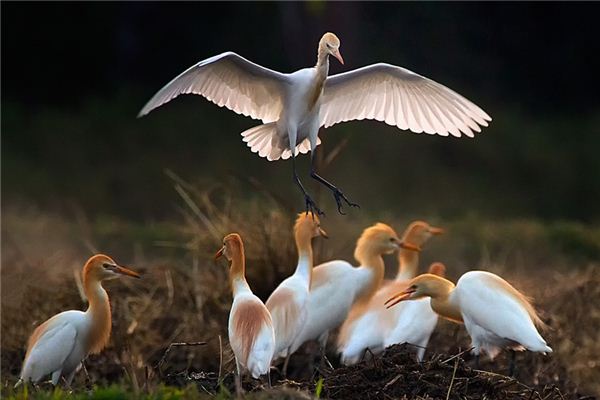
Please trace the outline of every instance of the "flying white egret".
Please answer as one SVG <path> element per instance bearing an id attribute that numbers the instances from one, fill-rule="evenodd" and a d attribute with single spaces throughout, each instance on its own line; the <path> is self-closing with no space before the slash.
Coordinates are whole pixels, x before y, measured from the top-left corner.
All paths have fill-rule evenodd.
<path id="1" fill-rule="evenodd" d="M 302 69 L 292 73 L 280 73 L 253 63 L 233 52 L 226 52 L 199 62 L 185 71 L 159 90 L 141 110 L 138 117 L 143 116 L 181 94 L 200 94 L 220 107 L 224 106 L 237 113 L 259 120 L 264 123 L 242 132 L 243 139 L 254 152 L 270 160 L 293 158 L 293 179 L 304 194 L 307 210 L 321 212 L 304 187 L 296 173 L 295 158 L 297 154 L 311 152 L 311 177 L 332 190 L 340 214 L 343 201 L 350 206 L 358 206 L 348 200 L 341 190 L 317 174 L 314 163 L 316 147 L 321 143 L 318 134 L 320 128 L 351 120 L 374 119 L 402 129 L 420 133 L 472 137 L 491 121 L 490 116 L 473 103 L 445 86 L 402 67 L 379 63 L 328 77 L 330 54 L 344 64 L 340 51 L 340 41 L 334 33 L 325 33 L 319 43 L 316 67 Z"/>
<path id="2" fill-rule="evenodd" d="M 30 337 L 18 385 L 23 381 L 36 383 L 46 376 L 51 375 L 52 384 L 56 385 L 61 377 L 65 378 L 66 384 L 70 384 L 76 372 L 80 369 L 82 361 L 90 354 L 97 354 L 107 345 L 111 331 L 111 312 L 108 294 L 102 286 L 102 281 L 116 278 L 123 275 L 140 278 L 139 274 L 131 270 L 118 265 L 109 257 L 105 255 L 99 254 L 90 258 L 86 263 L 83 269 L 83 289 L 89 303 L 88 309 L 84 312 L 76 310 L 65 311 L 54 316 L 37 327 Z"/>

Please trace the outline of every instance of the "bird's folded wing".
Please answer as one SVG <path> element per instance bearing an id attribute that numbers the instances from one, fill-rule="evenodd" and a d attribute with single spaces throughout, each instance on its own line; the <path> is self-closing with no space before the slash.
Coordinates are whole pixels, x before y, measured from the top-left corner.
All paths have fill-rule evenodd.
<path id="1" fill-rule="evenodd" d="M 487 126 L 491 118 L 479 107 L 457 93 L 434 81 L 403 68 L 381 63 L 368 66 L 344 73 L 331 76 L 326 80 L 320 113 L 321 126 L 328 127 L 338 123 L 352 120 L 373 119 L 418 133 L 438 134 L 443 136 L 452 135 L 460 138 L 461 133 L 470 137 L 481 130 L 479 126 Z"/>
<path id="2" fill-rule="evenodd" d="M 73 349 L 76 340 L 77 332 L 74 326 L 68 322 L 59 320 L 51 322 L 46 326 L 44 331 L 40 334 L 35 343 L 32 343 L 25 361 L 24 370 L 30 367 L 29 376 L 38 379 L 57 370 L 61 369 L 63 364 Z"/>
<path id="3" fill-rule="evenodd" d="M 281 113 L 287 75 L 259 66 L 232 52 L 227 52 L 202 61 L 186 70 L 158 91 L 139 113 L 138 117 L 144 116 L 154 109 L 166 103 L 181 94 L 199 94 L 221 107 L 224 106 L 237 113 L 261 120 L 265 123 L 276 121 Z"/>

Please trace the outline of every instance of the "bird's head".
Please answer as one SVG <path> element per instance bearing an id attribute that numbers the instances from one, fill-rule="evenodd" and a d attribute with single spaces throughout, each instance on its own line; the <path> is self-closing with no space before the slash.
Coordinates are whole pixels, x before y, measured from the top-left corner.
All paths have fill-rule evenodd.
<path id="1" fill-rule="evenodd" d="M 433 236 L 442 234 L 445 231 L 441 228 L 435 227 L 423 221 L 413 221 L 405 231 L 402 240 L 406 243 L 418 248 L 419 251 L 423 245 Z"/>
<path id="2" fill-rule="evenodd" d="M 222 256 L 226 257 L 229 262 L 237 255 L 243 252 L 243 243 L 240 235 L 236 233 L 231 233 L 224 237 L 223 241 L 223 245 L 221 249 L 215 254 L 215 260 Z"/>
<path id="3" fill-rule="evenodd" d="M 440 262 L 435 262 L 430 265 L 428 272 L 431 274 L 436 275 L 441 277 L 445 277 L 446 273 L 446 268 L 444 264 Z"/>
<path id="4" fill-rule="evenodd" d="M 344 62 L 339 50 L 340 45 L 340 41 L 338 37 L 334 34 L 330 32 L 323 34 L 319 44 L 320 49 L 326 52 L 326 54 L 331 55 L 338 59 L 343 66 Z"/>
<path id="5" fill-rule="evenodd" d="M 433 274 L 430 273 L 417 276 L 408 283 L 406 289 L 390 297 L 385 303 L 386 307 L 389 308 L 402 301 L 407 300 L 416 300 L 425 297 L 434 297 L 442 296 L 449 293 L 454 287 L 452 283 L 444 278 Z"/>
<path id="6" fill-rule="evenodd" d="M 83 271 L 84 281 L 92 279 L 98 281 L 114 279 L 124 275 L 137 278 L 142 278 L 137 272 L 119 265 L 111 258 L 102 254 L 98 254 L 91 257 L 86 263 Z"/>
<path id="7" fill-rule="evenodd" d="M 405 243 L 399 239 L 397 234 L 391 227 L 383 223 L 376 223 L 376 224 L 364 230 L 357 242 L 355 253 L 355 257 L 360 263 L 367 253 L 380 255 L 393 253 L 395 251 L 400 248 L 404 248 L 412 250 L 417 250 L 414 246 Z"/>
<path id="8" fill-rule="evenodd" d="M 317 215 L 310 213 L 302 212 L 298 214 L 294 228 L 294 230 L 296 237 L 305 237 L 309 239 L 320 236 L 328 238 L 327 233 L 321 228 L 320 221 Z"/>

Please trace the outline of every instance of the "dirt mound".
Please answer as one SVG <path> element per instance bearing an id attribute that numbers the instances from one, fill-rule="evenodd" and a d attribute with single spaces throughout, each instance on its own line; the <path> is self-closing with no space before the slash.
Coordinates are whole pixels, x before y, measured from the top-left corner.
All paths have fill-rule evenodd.
<path id="1" fill-rule="evenodd" d="M 371 357 L 353 366 L 336 368 L 323 371 L 323 376 L 302 381 L 278 380 L 273 372 L 273 388 L 263 395 L 270 393 L 277 398 L 277 394 L 289 398 L 307 398 L 307 391 L 315 398 L 318 391 L 320 398 L 352 400 L 389 399 L 408 399 L 430 400 L 436 399 L 477 400 L 508 400 L 513 399 L 536 400 L 593 400 L 595 397 L 564 393 L 555 385 L 549 385 L 530 387 L 510 377 L 490 372 L 474 369 L 467 364 L 462 353 L 452 356 L 438 355 L 427 361 L 420 363 L 415 360 L 413 349 L 406 345 L 399 345 L 388 348 L 383 355 Z M 219 386 L 216 375 L 194 372 L 171 374 L 166 380 L 167 385 L 184 385 L 194 382 L 202 392 L 216 393 L 223 389 L 234 392 L 233 377 L 230 373 Z M 266 388 L 264 383 L 246 378 L 244 382 L 244 388 L 255 395 Z"/>
<path id="2" fill-rule="evenodd" d="M 384 355 L 373 357 L 356 365 L 333 370 L 324 378 L 322 396 L 331 399 L 388 399 L 392 398 L 409 399 L 487 399 L 492 400 L 499 399 L 565 399 L 557 387 L 531 388 L 511 378 L 493 373 L 472 369 L 459 355 L 447 357 L 439 356 L 422 363 L 416 362 L 413 353 L 403 344 L 388 349 Z"/>

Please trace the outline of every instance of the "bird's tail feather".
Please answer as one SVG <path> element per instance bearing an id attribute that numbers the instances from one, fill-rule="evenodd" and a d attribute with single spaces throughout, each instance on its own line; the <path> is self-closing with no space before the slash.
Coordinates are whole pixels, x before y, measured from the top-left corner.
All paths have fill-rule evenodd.
<path id="1" fill-rule="evenodd" d="M 256 153 L 260 156 L 266 158 L 270 161 L 274 161 L 280 159 L 287 159 L 291 157 L 291 151 L 282 143 L 280 138 L 277 133 L 277 126 L 275 122 L 265 124 L 256 126 L 247 130 L 242 133 L 243 141 L 247 143 L 252 152 Z M 310 152 L 310 140 L 307 138 L 295 147 L 295 154 L 301 153 L 304 154 Z M 317 146 L 321 143 L 320 139 L 317 139 Z"/>

